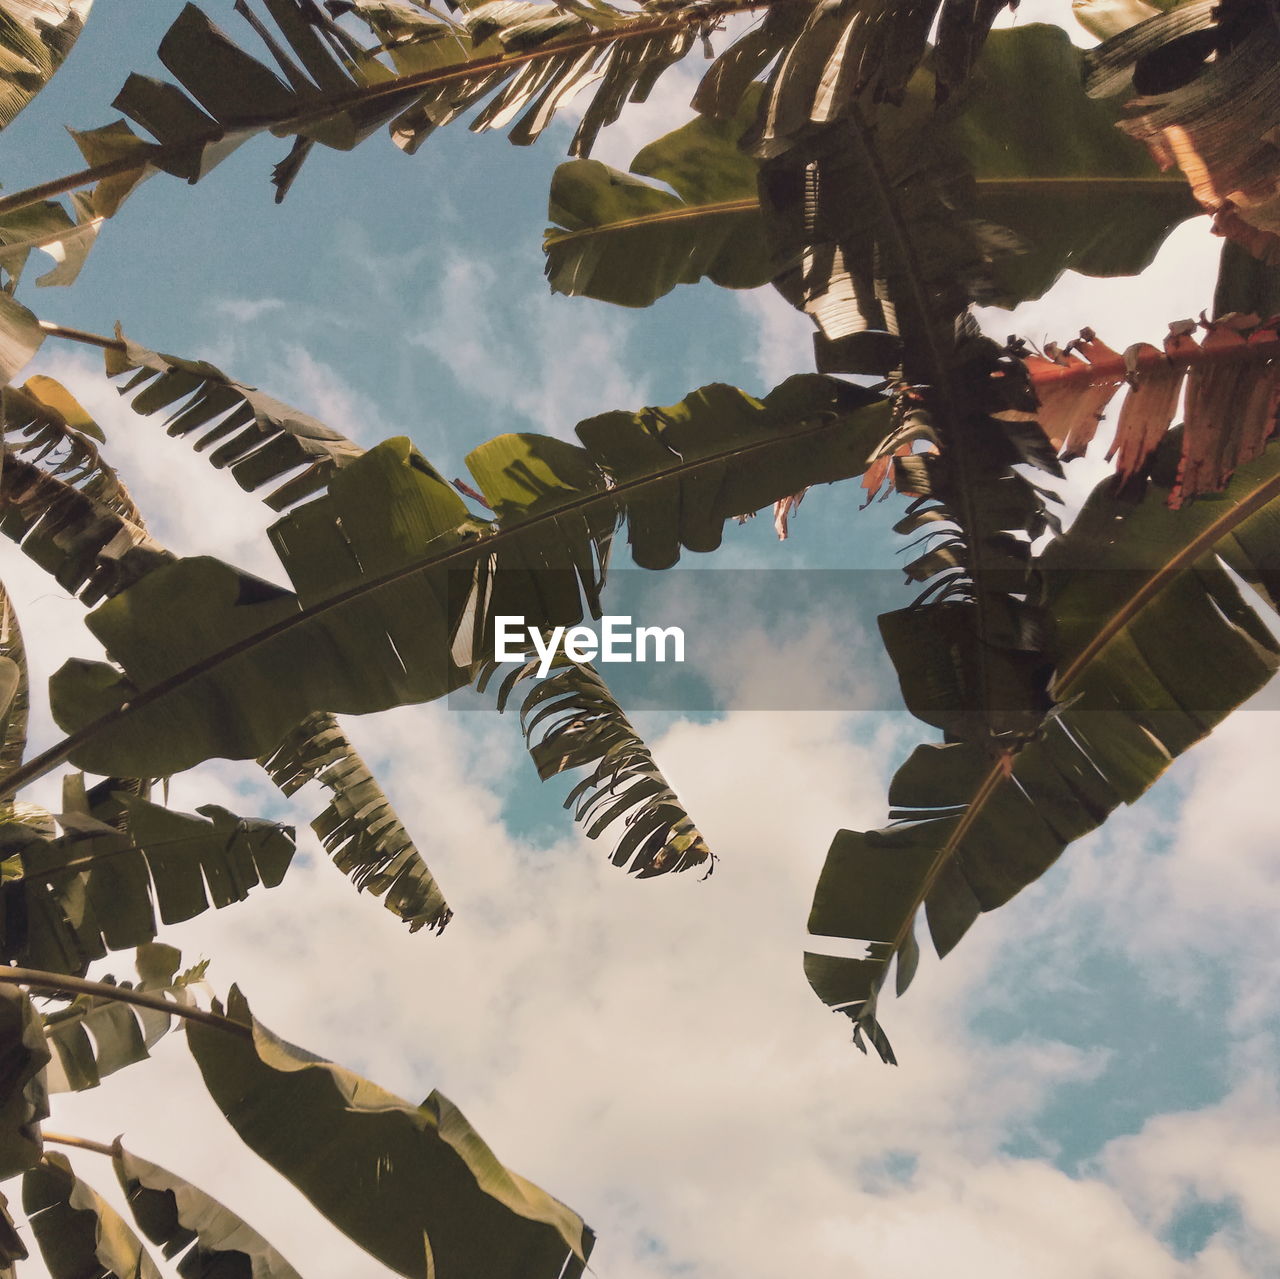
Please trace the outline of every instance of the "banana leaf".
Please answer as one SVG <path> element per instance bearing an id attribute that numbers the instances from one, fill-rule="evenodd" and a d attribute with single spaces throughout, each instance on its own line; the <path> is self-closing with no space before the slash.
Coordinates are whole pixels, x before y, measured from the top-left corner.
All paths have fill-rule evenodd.
<path id="1" fill-rule="evenodd" d="M 971 217 L 1012 231 L 1016 250 L 993 255 L 983 266 L 990 277 L 984 299 L 1008 306 L 1042 296 L 1067 268 L 1089 276 L 1132 275 L 1144 270 L 1171 229 L 1198 210 L 1179 174 L 1161 170 L 1148 154 L 1115 129 L 1121 113 L 1116 99 L 1091 99 L 1082 88 L 1083 55 L 1057 27 L 1034 24 L 991 33 L 962 93 L 939 114 L 929 105 L 932 77 L 921 71 L 904 106 L 881 111 L 888 164 L 932 147 L 967 167 L 973 181 Z M 768 282 L 785 264 L 764 239 L 757 190 L 759 166 L 742 149 L 756 115 L 760 92 L 751 85 L 735 116 L 725 119 L 702 117 L 644 147 L 625 174 L 592 160 L 560 164 L 553 178 L 544 248 L 552 290 L 632 306 L 647 306 L 679 284 L 706 278 L 725 287 L 748 288 Z"/>
<path id="2" fill-rule="evenodd" d="M 245 898 L 253 887 L 279 884 L 295 853 L 292 831 L 275 823 L 241 818 L 215 805 L 202 806 L 198 816 L 177 812 L 118 791 L 76 824 L 77 829 L 54 840 L 42 837 L 29 826 L 11 821 L 0 827 L 0 851 L 17 861 L 18 873 L 5 876 L 2 947 L 5 961 L 45 971 L 83 975 L 90 963 L 110 951 L 141 946 L 154 940 L 158 922 L 174 923 Z"/>
<path id="3" fill-rule="evenodd" d="M 211 1095 L 245 1143 L 297 1187 L 326 1218 L 390 1269 L 411 1279 L 576 1279 L 582 1275 L 595 1238 L 577 1214 L 501 1164 L 453 1104 L 436 1091 L 417 1107 L 342 1068 L 286 1043 L 253 1018 L 244 997 L 233 987 L 226 1012 L 253 1030 L 250 1040 L 192 1023 L 186 1038 Z"/>
<path id="4" fill-rule="evenodd" d="M 606 414 L 579 424 L 583 448 L 534 435 L 504 436 L 473 452 L 467 463 L 496 518 L 489 524 L 472 515 L 454 489 L 403 439 L 383 443 L 333 475 L 327 495 L 296 509 L 273 527 L 271 536 L 297 592 L 282 591 L 210 559 L 186 559 L 158 569 L 90 614 L 89 625 L 119 667 L 72 660 L 50 683 L 54 716 L 73 737 L 62 747 L 94 772 L 163 777 L 211 756 L 260 757 L 313 710 L 361 713 L 440 697 L 467 683 L 498 614 L 525 614 L 530 625 L 579 623 L 583 596 L 596 608 L 604 561 L 617 522 L 625 518 L 634 558 L 642 567 L 668 567 L 684 549 L 709 552 L 719 545 L 724 522 L 809 486 L 860 474 L 887 425 L 885 401 L 846 383 L 811 375 L 791 379 L 759 401 L 725 385 L 707 387 L 669 408 Z M 27 766 L 35 774 L 54 758 L 48 754 Z"/>
<path id="5" fill-rule="evenodd" d="M 909 985 L 919 958 L 914 924 L 922 906 L 938 955 L 947 955 L 982 912 L 997 908 L 1051 867 L 1069 843 L 1098 827 L 1121 804 L 1137 800 L 1173 761 L 1266 684 L 1280 665 L 1280 648 L 1262 612 L 1280 608 L 1280 443 L 1238 470 L 1222 495 L 1171 511 L 1166 500 L 1175 481 L 1180 444 L 1174 431 L 1158 452 L 1153 483 L 1139 502 L 1117 494 L 1110 479 L 1097 488 L 1068 532 L 1053 541 L 1040 557 L 1057 707 L 1039 737 L 1010 759 L 994 759 L 971 743 L 920 746 L 898 771 L 889 790 L 893 824 L 879 831 L 837 833 L 822 870 L 809 919 L 810 934 L 867 941 L 863 959 L 807 953 L 805 971 L 819 996 L 887 1050 L 877 1019 L 878 997 L 894 958 L 898 993 Z M 1246 598 L 1232 573 L 1258 591 Z"/>
<path id="6" fill-rule="evenodd" d="M 235 1214 L 199 1188 L 163 1168 L 129 1152 L 117 1143 L 113 1164 L 138 1228 L 150 1242 L 160 1247 L 165 1260 L 174 1261 L 183 1279 L 301 1279 L 296 1270 L 261 1236 Z"/>
<path id="7" fill-rule="evenodd" d="M 6 127 L 48 82 L 62 64 L 82 30 L 93 0 L 0 0 L 0 128 Z"/>
<path id="8" fill-rule="evenodd" d="M 163 1279 L 162 1274 L 137 1236 L 113 1208 L 74 1173 L 69 1162 L 61 1154 L 48 1153 L 39 1165 L 26 1173 L 23 1182 L 23 1204 L 51 1279 Z"/>

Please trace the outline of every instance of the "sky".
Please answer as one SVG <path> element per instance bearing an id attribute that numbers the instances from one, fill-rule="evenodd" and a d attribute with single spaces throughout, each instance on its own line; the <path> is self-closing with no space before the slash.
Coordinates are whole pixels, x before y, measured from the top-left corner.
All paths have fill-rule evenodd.
<path id="1" fill-rule="evenodd" d="M 887 778 L 929 730 L 894 709 L 852 709 L 880 678 L 873 616 L 823 607 L 738 610 L 740 642 L 718 670 L 719 711 L 637 713 L 659 762 L 720 859 L 714 875 L 630 881 L 559 810 L 566 785 L 538 785 L 513 720 L 432 704 L 346 722 L 457 911 L 443 936 L 414 935 L 329 865 L 306 825 L 321 803 L 309 790 L 286 802 L 251 763 L 212 762 L 172 780 L 174 807 L 212 803 L 297 824 L 303 854 L 281 887 L 161 933 L 191 961 L 208 956 L 215 990 L 238 983 L 271 1029 L 416 1101 L 437 1087 L 458 1104 L 505 1162 L 578 1210 L 600 1236 L 591 1267 L 603 1279 L 933 1279 L 1241 1279 L 1280 1272 L 1275 919 L 1280 908 L 1269 712 L 1244 709 L 1174 765 L 1153 792 L 1074 846 L 1042 880 L 978 923 L 943 964 L 927 955 L 910 994 L 882 1009 L 901 1064 L 895 1070 L 863 1057 L 804 981 L 800 960 L 811 892 L 833 831 L 882 825 Z M 548 181 L 572 127 L 559 123 L 527 151 L 453 124 L 410 159 L 377 136 L 351 154 L 314 154 L 283 206 L 273 206 L 267 175 L 286 144 L 250 142 L 196 188 L 158 175 L 108 225 L 76 285 L 21 294 L 43 319 L 106 333 L 117 320 L 141 344 L 210 361 L 368 444 L 406 432 L 446 476 L 475 444 L 510 429 L 570 436 L 575 421 L 606 409 L 670 403 L 705 381 L 729 381 L 757 393 L 812 365 L 806 323 L 772 295 L 683 286 L 646 312 L 548 295 L 539 253 Z M 300 1195 L 243 1147 L 208 1098 L 178 1035 L 152 1057 L 83 1094 L 55 1097 L 50 1128 L 125 1145 L 201 1185 L 244 1215 L 309 1279 L 387 1274 L 316 1215 Z M 107 431 L 109 454 L 163 543 L 283 580 L 263 534 L 271 513 L 150 419 L 134 417 L 85 349 L 48 341 L 31 369 L 64 380 Z M 8 191 L 80 165 L 62 126 L 101 125 L 128 70 L 146 70 L 178 0 L 99 0 L 80 43 L 50 89 L 0 137 Z M 1201 218 L 1183 226 L 1139 280 L 1064 280 L 1040 302 L 981 317 L 993 335 L 1066 340 L 1087 322 L 1118 349 L 1210 304 L 1217 249 Z M 894 499 L 861 512 L 862 490 L 852 483 L 810 493 L 782 544 L 765 518 L 726 528 L 724 547 L 699 570 L 894 569 Z M 19 603 L 36 689 L 68 656 L 95 656 L 79 606 L 10 545 L 0 575 Z M 698 67 L 690 63 L 603 137 L 597 156 L 623 168 L 640 145 L 684 121 Z M 748 710 L 770 671 L 803 671 L 816 710 Z M 1072 464 L 1065 494 L 1072 508 L 1106 471 L 1097 457 Z M 79 1173 L 112 1198 L 114 1181 L 101 1157 L 72 1152 Z M 1067 5 L 1024 3 L 1017 20 L 1071 20 Z M 33 747 L 55 739 L 47 713 L 37 705 Z M 671 590 L 697 594 L 698 575 L 677 570 Z M 209 13 L 232 28 L 231 0 L 207 0 Z M 127 954 L 95 969 L 127 976 Z M 52 779 L 31 794 L 58 806 Z"/>

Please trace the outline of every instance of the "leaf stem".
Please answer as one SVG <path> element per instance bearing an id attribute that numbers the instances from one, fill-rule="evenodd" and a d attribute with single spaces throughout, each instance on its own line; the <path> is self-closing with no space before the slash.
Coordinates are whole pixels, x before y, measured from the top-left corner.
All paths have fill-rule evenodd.
<path id="1" fill-rule="evenodd" d="M 162 1012 L 212 1027 L 245 1039 L 252 1039 L 251 1027 L 219 1014 L 167 1000 L 162 997 L 133 989 L 61 974 L 12 966 L 0 966 L 0 983 L 19 985 L 29 989 L 54 994 L 83 994 Z"/>
<path id="2" fill-rule="evenodd" d="M 114 1159 L 119 1153 L 119 1140 L 114 1145 L 110 1145 L 74 1135 L 51 1132 L 43 1128 L 40 1135 L 43 1142 L 72 1148 L 81 1149 L 104 1155 Z"/>

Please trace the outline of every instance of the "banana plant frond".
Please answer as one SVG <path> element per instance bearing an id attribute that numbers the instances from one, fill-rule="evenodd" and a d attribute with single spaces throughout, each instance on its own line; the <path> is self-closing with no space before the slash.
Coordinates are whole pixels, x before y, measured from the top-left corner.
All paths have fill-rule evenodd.
<path id="1" fill-rule="evenodd" d="M 0 1179 L 7 1179 L 35 1165 L 42 1155 L 40 1124 L 49 1114 L 45 1070 L 50 1060 L 50 1050 L 42 1029 L 41 1019 L 28 994 L 12 985 L 0 985 Z"/>
<path id="2" fill-rule="evenodd" d="M 28 664 L 21 630 L 11 598 L 4 586 L 0 583 L 0 771 L 6 772 L 21 765 L 26 750 L 30 697 Z M 0 797 L 0 806 L 5 802 L 5 797 Z"/>
<path id="3" fill-rule="evenodd" d="M 748 84 L 767 72 L 768 91 L 761 123 L 761 138 L 770 155 L 778 153 L 810 128 L 841 118 L 856 100 L 901 103 L 914 72 L 929 52 L 929 35 L 937 27 L 931 61 L 936 79 L 935 95 L 940 104 L 965 82 L 996 18 L 1008 0 L 925 0 L 924 4 L 897 0 L 842 0 L 834 4 L 808 6 L 780 4 L 771 6 L 762 24 L 744 34 L 713 63 L 693 100 L 699 110 L 725 119 L 735 113 Z"/>
<path id="4" fill-rule="evenodd" d="M 0 531 L 20 545 L 26 554 L 55 578 L 63 588 L 90 605 L 117 594 L 160 565 L 173 561 L 173 556 L 152 539 L 143 526 L 113 508 L 113 501 L 133 503 L 120 488 L 113 499 L 96 499 L 88 488 L 76 488 L 17 456 L 7 456 L 0 472 Z"/>
<path id="5" fill-rule="evenodd" d="M 1140 501 L 1116 496 L 1111 480 L 1099 485 L 1070 530 L 1052 542 L 1037 562 L 1054 672 L 1051 690 L 1057 706 L 1039 736 L 1014 756 L 994 760 L 973 743 L 919 746 L 889 787 L 892 825 L 880 831 L 837 833 L 817 886 L 808 926 L 816 947 L 831 936 L 867 942 L 864 959 L 808 954 L 805 967 L 815 991 L 830 1005 L 874 1033 L 878 997 L 894 960 L 899 994 L 909 985 L 919 957 L 914 924 L 922 906 L 937 953 L 947 955 L 982 912 L 995 909 L 1045 872 L 1073 840 L 1097 828 L 1119 804 L 1135 802 L 1172 762 L 1269 681 L 1280 664 L 1280 647 L 1260 610 L 1280 610 L 1280 588 L 1274 567 L 1280 555 L 1280 447 L 1274 444 L 1235 472 L 1219 500 L 1172 511 L 1166 502 L 1175 482 L 1180 448 L 1175 432 L 1158 448 L 1150 487 Z M 1235 577 L 1251 585 L 1258 594 L 1246 599 Z"/>
<path id="6" fill-rule="evenodd" d="M 141 526 L 143 522 L 136 506 L 115 473 L 102 456 L 98 446 L 106 441 L 101 428 L 64 386 L 48 376 L 30 377 L 21 388 L 10 386 L 0 389 L 0 426 L 5 457 L 19 457 L 34 464 L 53 477 L 80 490 L 112 511 Z"/>
<path id="7" fill-rule="evenodd" d="M 47 1071 L 47 1086 L 50 1093 L 84 1090 L 98 1086 L 102 1079 L 131 1064 L 148 1058 L 154 1045 L 174 1027 L 174 1017 L 158 1009 L 141 1007 L 99 995 L 78 994 L 59 1008 L 43 1012 L 44 1031 L 54 1053 Z M 182 953 L 170 946 L 153 942 L 137 947 L 138 982 L 120 982 L 120 988 L 157 995 L 185 1007 L 194 1002 L 191 987 L 204 984 L 207 960 L 180 972 Z"/>
<path id="8" fill-rule="evenodd" d="M 88 1274 L 108 1279 L 163 1279 L 162 1272 L 130 1226 L 99 1194 L 76 1176 L 70 1164 L 63 1155 L 48 1151 L 38 1165 L 27 1172 L 23 1179 L 23 1206 L 51 1279 L 77 1279 Z"/>
<path id="9" fill-rule="evenodd" d="M 311 825 L 337 867 L 361 889 L 383 898 L 385 906 L 408 924 L 411 932 L 423 927 L 441 933 L 453 915 L 430 871 L 379 784 L 332 714 L 317 713 L 307 716 L 272 753 L 258 760 L 278 787 L 289 796 L 309 782 L 317 780 L 331 791 L 331 801 Z"/>
<path id="10" fill-rule="evenodd" d="M 919 134 L 967 167 L 972 185 L 972 214 L 979 222 L 1011 230 L 1013 252 L 993 254 L 985 264 L 990 299 L 1007 306 L 1042 296 L 1066 268 L 1091 276 L 1134 275 L 1146 267 L 1170 230 L 1198 209 L 1178 172 L 1162 172 L 1141 146 L 1116 131 L 1117 104 L 1088 97 L 1081 84 L 1083 55 L 1058 28 L 1035 24 L 991 33 L 968 81 L 941 112 L 924 110 L 932 81 L 921 71 L 906 107 L 909 139 Z M 594 161 L 571 161 L 557 167 L 550 192 L 546 269 L 553 290 L 631 306 L 647 305 L 679 284 L 706 278 L 725 287 L 748 288 L 768 281 L 787 260 L 772 253 L 765 239 L 758 189 L 759 165 L 740 148 L 758 114 L 761 86 L 752 84 L 743 95 L 737 114 L 725 119 L 703 116 L 643 148 L 626 175 Z M 1033 105 L 1047 97 L 1055 103 L 1053 113 L 1038 112 Z"/>
<path id="11" fill-rule="evenodd" d="M 699 0 L 675 7 L 656 2 L 630 12 L 603 4 L 573 6 L 497 3 L 472 7 L 456 21 L 422 13 L 390 27 L 376 16 L 385 6 L 339 4 L 336 9 L 369 20 L 380 43 L 366 49 L 312 0 L 236 0 L 235 9 L 262 43 L 264 61 L 245 51 L 192 3 L 185 6 L 161 43 L 157 55 L 178 84 L 131 74 L 112 105 L 157 139 L 148 144 L 121 122 L 110 141 L 115 153 L 91 162 L 91 169 L 0 199 L 0 216 L 99 180 L 92 199 L 95 209 L 109 183 L 112 190 L 158 169 L 196 182 L 246 139 L 262 132 L 294 138 L 294 148 L 275 170 L 276 199 L 283 198 L 315 143 L 348 151 L 385 124 L 397 145 L 412 153 L 434 129 L 484 101 L 473 129 L 503 127 L 519 114 L 510 136 L 517 143 L 532 143 L 561 106 L 582 88 L 599 81 L 572 143 L 573 154 L 586 155 L 600 129 L 617 118 L 626 101 L 643 101 L 657 79 L 727 16 L 763 7 L 769 0 Z"/>
<path id="12" fill-rule="evenodd" d="M 233 987 L 226 1013 L 252 1031 L 245 1039 L 191 1023 L 185 1037 L 212 1098 L 247 1145 L 298 1188 L 328 1220 L 395 1273 L 413 1279 L 423 1275 L 424 1239 L 430 1273 L 502 1279 L 581 1279 L 595 1238 L 580 1216 L 502 1164 L 458 1109 L 438 1091 L 414 1106 L 345 1069 L 283 1041 L 254 1019 L 243 996 Z"/>
<path id="13" fill-rule="evenodd" d="M 193 438 L 197 451 L 213 448 L 208 458 L 215 467 L 228 468 L 240 487 L 250 492 L 284 479 L 264 500 L 272 509 L 280 510 L 322 491 L 333 472 L 362 454 L 361 447 L 315 419 L 251 387 L 235 382 L 210 363 L 154 353 L 126 339 L 117 329 L 117 341 L 104 352 L 108 376 L 128 379 L 119 389 L 122 396 L 132 396 L 133 411 L 146 415 L 167 411 L 165 423 L 169 436 Z"/>
<path id="14" fill-rule="evenodd" d="M 758 165 L 736 145 L 756 117 L 760 94 L 758 90 L 745 95 L 738 114 L 724 121 L 702 116 L 646 146 L 634 157 L 627 175 L 595 160 L 573 160 L 557 167 L 551 183 L 548 217 L 555 225 L 544 235 L 545 270 L 553 292 L 591 297 L 626 306 L 647 306 L 682 283 L 695 283 L 704 277 L 725 288 L 753 288 L 768 283 L 775 271 L 765 243 L 756 189 Z"/>
<path id="15" fill-rule="evenodd" d="M 899 677 L 908 710 L 953 738 L 982 743 L 995 754 L 1011 751 L 1035 735 L 1050 706 L 1043 616 L 1034 598 L 1032 543 L 1058 522 L 1049 505 L 1058 495 L 1027 477 L 1023 469 L 1059 478 L 1063 471 L 1051 444 L 1033 417 L 1034 400 L 1026 371 L 1012 355 L 983 338 L 960 341 L 946 369 L 947 394 L 902 393 L 899 427 L 882 442 L 878 455 L 890 463 L 896 488 L 913 499 L 894 531 L 923 541 L 923 550 L 904 567 L 908 580 L 926 585 L 916 604 L 880 617 L 880 632 Z M 922 442 L 933 452 L 908 452 Z"/>
<path id="16" fill-rule="evenodd" d="M 18 1232 L 9 1209 L 8 1199 L 0 1193 L 0 1279 L 16 1279 L 15 1262 L 27 1259 L 29 1255 L 26 1245 Z"/>
<path id="17" fill-rule="evenodd" d="M 251 1275 L 253 1279 L 301 1279 L 300 1275 L 274 1247 L 242 1219 L 203 1190 L 171 1172 L 126 1150 L 117 1140 L 112 1156 L 116 1174 L 139 1230 L 186 1279 L 215 1279 L 228 1275 Z"/>
<path id="18" fill-rule="evenodd" d="M 30 310 L 13 299 L 7 292 L 0 290 L 0 382 L 7 383 L 15 378 L 30 361 L 42 345 L 46 335 L 39 320 Z"/>
<path id="19" fill-rule="evenodd" d="M 570 770 L 591 770 L 575 785 L 564 803 L 591 839 L 623 824 L 610 861 L 642 879 L 707 864 L 707 876 L 714 870 L 715 858 L 657 765 L 651 753 L 595 668 L 560 656 L 549 674 L 525 695 L 520 714 L 521 726 L 540 779 L 544 781 Z M 497 694 L 498 710 L 505 710 L 512 693 L 522 682 L 537 677 L 539 659 L 506 671 L 496 662 L 485 663 L 476 681 L 482 692 L 497 673 L 505 673 Z"/>
<path id="20" fill-rule="evenodd" d="M 11 293 L 22 278 L 33 251 L 39 251 L 51 260 L 52 266 L 35 280 L 38 286 L 67 286 L 77 279 L 103 227 L 141 182 L 156 171 L 147 161 L 154 148 L 140 138 L 122 120 L 94 130 L 70 132 L 90 169 L 73 176 L 69 182 L 53 182 L 0 201 L 0 276 L 5 290 Z M 66 202 L 44 196 L 70 194 Z M 91 189 L 75 189 L 93 184 Z"/>
<path id="21" fill-rule="evenodd" d="M 806 487 L 859 475 L 889 422 L 885 400 L 835 379 L 810 374 L 790 379 L 760 401 L 726 385 L 707 386 L 670 408 L 605 414 L 579 424 L 582 447 L 534 435 L 504 435 L 471 453 L 467 463 L 494 516 L 482 521 L 405 439 L 382 443 L 333 475 L 326 495 L 295 509 L 270 534 L 297 593 L 281 591 L 211 559 L 189 559 L 156 570 L 90 615 L 89 625 L 122 667 L 76 661 L 63 668 L 51 683 L 55 717 L 73 736 L 0 784 L 28 781 L 68 753 L 95 760 L 94 772 L 163 777 L 208 757 L 256 758 L 270 751 L 310 712 L 359 713 L 438 698 L 469 683 L 473 662 L 492 651 L 493 616 L 524 613 L 530 626 L 580 623 L 584 595 L 594 608 L 613 531 L 625 519 L 635 561 L 642 567 L 668 568 L 684 549 L 709 552 L 719 545 L 725 521 Z M 144 654 L 165 652 L 163 671 Z M 210 696 L 222 707 L 217 717 L 208 714 Z"/>
<path id="22" fill-rule="evenodd" d="M 0 853 L 10 861 L 2 888 L 5 905 L 2 950 L 5 961 L 44 971 L 82 975 L 90 963 L 111 951 L 142 946 L 155 940 L 158 923 L 175 923 L 244 899 L 254 887 L 278 885 L 291 863 L 295 850 L 292 830 L 272 822 L 241 818 L 215 805 L 203 806 L 196 815 L 179 813 L 121 791 L 102 795 L 96 787 L 86 803 L 82 784 L 66 790 L 67 811 L 59 819 L 67 833 L 48 839 L 35 828 L 11 820 L 0 828 Z"/>
<path id="23" fill-rule="evenodd" d="M 1123 489 L 1141 483 L 1179 408 L 1183 407 L 1177 477 L 1167 499 L 1176 508 L 1195 496 L 1221 492 L 1238 467 L 1257 458 L 1276 431 L 1280 389 L 1280 323 L 1273 319 L 1262 324 L 1256 315 L 1228 314 L 1217 320 L 1173 322 L 1161 348 L 1145 343 L 1134 344 L 1121 355 L 1105 345 L 1090 328 L 1083 330 L 1079 339 L 1024 358 L 1039 399 L 1038 420 L 1065 459 L 1084 455 L 1107 407 L 1123 386 L 1126 390 L 1106 460 L 1115 459 L 1118 486 Z M 1197 342 L 1195 329 L 1204 329 L 1204 337 Z"/>
<path id="24" fill-rule="evenodd" d="M 0 0 L 0 128 L 6 127 L 49 81 L 60 67 L 80 34 L 94 0 Z"/>

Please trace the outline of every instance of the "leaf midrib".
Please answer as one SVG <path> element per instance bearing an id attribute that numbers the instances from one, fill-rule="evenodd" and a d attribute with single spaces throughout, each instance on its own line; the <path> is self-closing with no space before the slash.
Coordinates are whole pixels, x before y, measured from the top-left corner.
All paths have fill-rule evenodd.
<path id="1" fill-rule="evenodd" d="M 364 581 L 297 612 L 229 646 L 141 692 L 130 701 L 72 733 L 18 769 L 0 778 L 0 794 L 13 794 L 68 759 L 78 747 L 128 718 L 133 711 L 145 708 L 221 666 L 293 630 L 365 596 L 424 571 L 449 567 L 479 555 L 486 555 L 506 540 L 524 536 L 530 528 L 538 527 L 594 505 L 613 506 L 630 494 L 725 462 L 835 430 L 862 411 L 876 406 L 875 402 L 816 424 L 678 464 L 642 478 L 619 482 L 609 489 L 597 490 L 506 529 L 454 548 L 442 555 L 425 556 L 371 580 Z"/>
<path id="2" fill-rule="evenodd" d="M 1170 583 L 1173 577 L 1218 543 L 1237 526 L 1280 495 L 1280 476 L 1279 472 L 1214 521 L 1153 574 L 1111 617 L 1095 637 L 1067 667 L 1055 685 L 1055 695 L 1064 695 L 1098 657 L 1124 630 L 1140 611 Z M 893 954 L 897 954 L 914 924 L 915 917 L 942 871 L 958 850 L 1002 780 L 1008 775 L 1008 756 L 1001 756 L 988 771 L 948 840 L 939 851 L 893 943 Z"/>
<path id="3" fill-rule="evenodd" d="M 1180 190 L 1184 185 L 1180 176 L 1162 177 L 1068 177 L 1033 176 L 1029 177 L 979 177 L 975 179 L 979 196 L 1025 196 L 1043 188 L 1052 192 L 1055 197 L 1096 194 L 1098 187 L 1119 189 L 1130 195 L 1164 195 Z M 686 205 L 573 230 L 552 230 L 544 238 L 544 250 L 577 240 L 642 227 L 693 221 L 724 215 L 760 212 L 760 203 L 757 197 L 743 197 L 738 199 Z"/>

